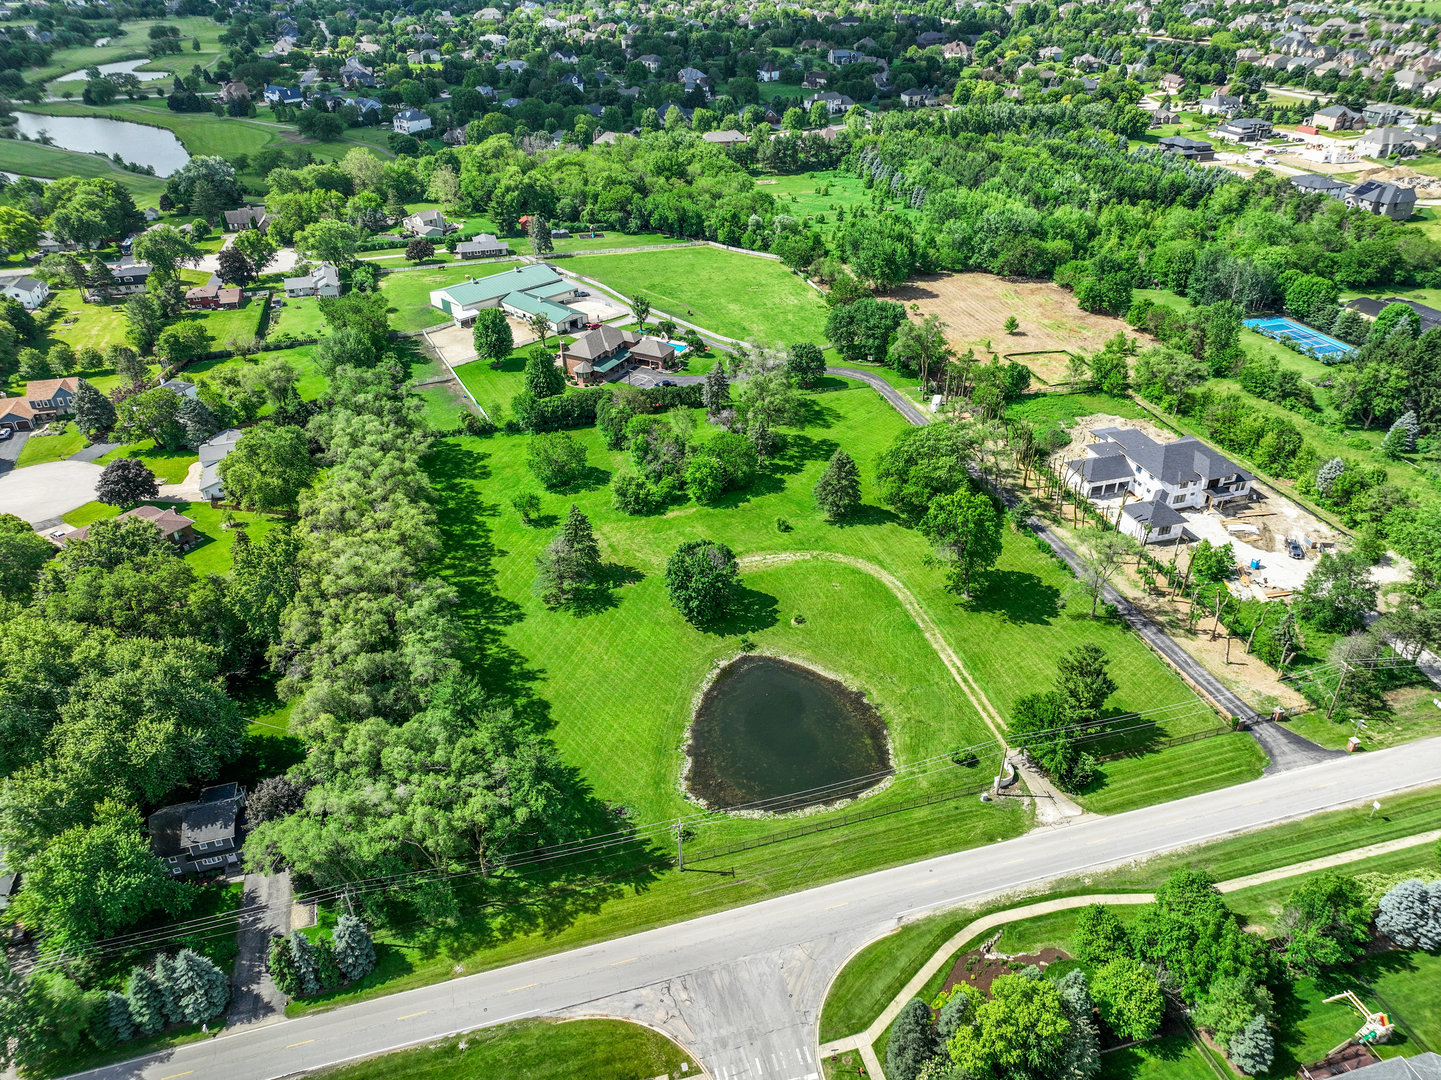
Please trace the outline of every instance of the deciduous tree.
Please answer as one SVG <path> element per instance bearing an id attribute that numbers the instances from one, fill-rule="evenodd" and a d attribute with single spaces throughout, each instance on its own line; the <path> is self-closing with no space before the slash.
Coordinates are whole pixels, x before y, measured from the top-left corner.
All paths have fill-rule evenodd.
<path id="1" fill-rule="evenodd" d="M 734 554 L 728 546 L 706 540 L 693 540 L 683 544 L 668 558 L 665 577 L 671 601 L 686 619 L 696 625 L 710 624 L 724 617 L 732 607 L 740 582 Z"/>
<path id="2" fill-rule="evenodd" d="M 969 600 L 980 575 L 995 564 L 1000 555 L 1003 518 L 993 499 L 985 493 L 964 486 L 960 490 L 934 498 L 919 526 L 921 532 L 937 546 L 947 574 L 947 589 Z"/>
<path id="3" fill-rule="evenodd" d="M 158 484 L 155 476 L 140 460 L 121 456 L 105 466 L 97 483 L 97 498 L 104 503 L 128 508 L 158 496 Z"/>

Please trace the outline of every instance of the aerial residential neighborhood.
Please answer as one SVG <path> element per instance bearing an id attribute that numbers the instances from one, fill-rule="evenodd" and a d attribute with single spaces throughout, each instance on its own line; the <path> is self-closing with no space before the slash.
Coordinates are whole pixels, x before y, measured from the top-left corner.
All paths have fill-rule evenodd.
<path id="1" fill-rule="evenodd" d="M 1175 1080 L 1441 1077 L 1441 229 L 1441 22 L 1425 3 L 1036 3 L 504 3 L 464 6 L 36 0 L 0 5 L 0 1068 L 21 1080 L 271 1080 L 276 1077 L 570 1080 Z"/>

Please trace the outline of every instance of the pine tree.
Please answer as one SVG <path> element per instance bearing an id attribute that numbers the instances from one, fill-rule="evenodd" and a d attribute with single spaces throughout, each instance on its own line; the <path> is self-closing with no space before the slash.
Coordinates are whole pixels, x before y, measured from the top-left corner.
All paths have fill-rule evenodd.
<path id="1" fill-rule="evenodd" d="M 1324 497 L 1328 494 L 1333 484 L 1345 470 L 1345 465 L 1340 457 L 1333 457 L 1319 468 L 1316 479 L 1316 487 L 1319 494 Z"/>
<path id="2" fill-rule="evenodd" d="M 118 283 L 114 274 L 97 252 L 93 257 L 85 273 L 85 284 L 90 290 L 108 298 Z"/>
<path id="3" fill-rule="evenodd" d="M 703 402 L 708 413 L 712 417 L 730 404 L 729 382 L 721 363 L 717 363 L 705 376 L 703 387 Z"/>
<path id="4" fill-rule="evenodd" d="M 155 978 L 144 967 L 136 967 L 132 971 L 126 986 L 125 995 L 129 1013 L 135 1028 L 141 1035 L 152 1036 L 161 1031 L 167 1023 L 164 995 Z"/>
<path id="5" fill-rule="evenodd" d="M 267 954 L 267 969 L 276 987 L 288 997 L 296 997 L 300 990 L 299 978 L 290 944 L 286 936 L 274 935 L 271 939 Z"/>
<path id="6" fill-rule="evenodd" d="M 1231 1062 L 1245 1074 L 1254 1076 L 1265 1072 L 1270 1068 L 1274 1055 L 1274 1044 L 1266 1018 L 1258 1013 L 1246 1026 L 1231 1039 L 1228 1050 Z"/>
<path id="7" fill-rule="evenodd" d="M 80 431 L 89 439 L 94 441 L 96 437 L 109 431 L 114 427 L 117 418 L 114 406 L 108 398 L 97 390 L 88 380 L 82 379 L 78 382 L 75 405 L 75 422 Z"/>
<path id="8" fill-rule="evenodd" d="M 362 978 L 375 968 L 376 958 L 372 939 L 364 923 L 354 914 L 343 914 L 338 920 L 332 936 L 333 947 L 336 960 L 343 975 L 350 981 Z"/>
<path id="9" fill-rule="evenodd" d="M 1404 449 L 1409 452 L 1415 450 L 1417 441 L 1420 435 L 1420 425 L 1414 410 L 1408 410 L 1399 417 L 1392 428 L 1399 426 L 1406 432 L 1406 441 Z"/>
<path id="10" fill-rule="evenodd" d="M 837 449 L 812 492 L 819 506 L 829 521 L 838 521 L 853 512 L 860 503 L 860 475 L 853 458 L 842 449 Z"/>
<path id="11" fill-rule="evenodd" d="M 600 553 L 597 541 L 587 515 L 573 503 L 562 526 L 562 533 L 587 571 L 592 577 L 600 562 Z"/>
<path id="12" fill-rule="evenodd" d="M 180 1008 L 180 991 L 174 957 L 163 953 L 158 955 L 155 962 L 154 979 L 162 999 L 164 1016 L 167 1023 L 180 1023 L 183 1017 Z"/>
<path id="13" fill-rule="evenodd" d="M 913 998 L 902 1010 L 895 1020 L 888 1043 L 885 1066 L 886 1075 L 893 1080 L 914 1080 L 921 1067 L 940 1052 L 939 1040 L 932 1025 L 930 1010 L 920 998 Z"/>
<path id="14" fill-rule="evenodd" d="M 191 1023 L 205 1023 L 221 1014 L 228 1003 L 230 994 L 229 979 L 211 960 L 190 949 L 183 949 L 174 959 L 174 981 L 179 993 L 178 1006 L 183 1019 Z"/>
<path id="15" fill-rule="evenodd" d="M 197 447 L 216 433 L 220 427 L 219 423 L 210 408 L 203 402 L 197 399 L 185 399 L 178 415 L 178 420 L 185 434 L 186 443 L 193 448 Z"/>
<path id="16" fill-rule="evenodd" d="M 117 1040 L 123 1042 L 134 1039 L 137 1029 L 131 1015 L 126 996 L 112 990 L 107 992 L 107 1020 Z"/>
<path id="17" fill-rule="evenodd" d="M 1375 924 L 1377 929 L 1399 945 L 1433 951 L 1441 947 L 1441 880 L 1428 884 L 1415 877 L 1396 884 L 1379 901 Z"/>
<path id="18" fill-rule="evenodd" d="M 320 992 L 319 971 L 319 959 L 315 945 L 306 937 L 298 931 L 292 931 L 289 937 L 292 958 L 294 965 L 300 994 L 308 996 Z"/>
<path id="19" fill-rule="evenodd" d="M 539 215 L 532 215 L 528 224 L 527 233 L 528 237 L 531 242 L 534 254 L 539 256 L 551 253 L 554 249 L 550 227 L 547 221 Z"/>

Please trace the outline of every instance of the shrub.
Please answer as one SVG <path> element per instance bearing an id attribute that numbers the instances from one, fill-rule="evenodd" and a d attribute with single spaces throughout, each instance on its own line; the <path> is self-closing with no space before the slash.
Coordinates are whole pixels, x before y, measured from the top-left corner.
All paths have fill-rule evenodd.
<path id="1" fill-rule="evenodd" d="M 913 998 L 900 1012 L 892 1027 L 886 1054 L 885 1074 L 893 1080 L 915 1080 L 921 1066 L 941 1052 L 940 1042 L 932 1025 L 930 1010 L 920 998 Z"/>
<path id="2" fill-rule="evenodd" d="M 1258 1014 L 1239 1032 L 1229 1042 L 1229 1055 L 1233 1064 L 1247 1075 L 1257 1075 L 1269 1071 L 1274 1055 L 1274 1045 L 1267 1021 L 1264 1017 Z"/>

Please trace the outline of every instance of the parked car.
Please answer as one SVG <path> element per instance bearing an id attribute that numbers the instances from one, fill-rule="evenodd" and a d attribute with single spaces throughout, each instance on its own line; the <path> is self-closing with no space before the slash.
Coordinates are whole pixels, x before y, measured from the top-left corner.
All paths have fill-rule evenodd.
<path id="1" fill-rule="evenodd" d="M 0 441 L 4 441 L 10 439 L 13 433 L 11 429 L 5 428 L 0 430 Z"/>
<path id="2" fill-rule="evenodd" d="M 1288 537 L 1286 541 L 1287 552 L 1292 559 L 1304 559 L 1305 555 L 1304 549 L 1300 543 L 1293 537 Z"/>
<path id="3" fill-rule="evenodd" d="M 587 297 L 590 295 L 588 291 L 584 290 L 576 290 L 575 295 L 578 297 Z"/>
<path id="4" fill-rule="evenodd" d="M 588 330 L 593 330 L 601 328 L 602 323 L 598 322 L 587 322 L 584 327 Z"/>
<path id="5" fill-rule="evenodd" d="M 669 380 L 661 380 L 659 385 L 665 387 L 670 387 L 676 385 L 673 381 Z"/>

